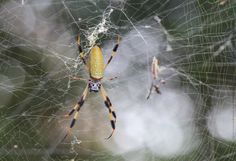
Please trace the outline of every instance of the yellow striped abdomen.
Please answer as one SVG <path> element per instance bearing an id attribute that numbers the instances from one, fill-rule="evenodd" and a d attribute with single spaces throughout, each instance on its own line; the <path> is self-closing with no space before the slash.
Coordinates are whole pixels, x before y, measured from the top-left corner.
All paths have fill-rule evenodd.
<path id="1" fill-rule="evenodd" d="M 91 50 L 90 52 L 89 61 L 89 67 L 90 77 L 95 79 L 99 79 L 103 78 L 104 74 L 104 62 L 103 55 L 101 50 L 98 46 L 94 46 Z"/>

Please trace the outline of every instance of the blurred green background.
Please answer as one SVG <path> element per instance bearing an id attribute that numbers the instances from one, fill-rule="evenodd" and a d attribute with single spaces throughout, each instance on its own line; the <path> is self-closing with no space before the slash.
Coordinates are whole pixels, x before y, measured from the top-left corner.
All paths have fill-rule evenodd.
<path id="1" fill-rule="evenodd" d="M 39 161 L 94 160 L 98 161 L 119 160 L 130 160 L 123 156 L 132 156 L 141 151 L 145 154 L 145 160 L 202 161 L 219 160 L 232 161 L 236 160 L 236 146 L 235 142 L 220 140 L 211 136 L 207 129 L 206 116 L 213 107 L 215 101 L 225 97 L 230 100 L 228 103 L 235 109 L 236 65 L 236 1 L 232 0 L 129 0 L 94 0 L 68 0 L 64 1 L 54 0 L 33 1 L 25 0 L 23 5 L 21 0 L 0 0 L 0 7 L 0 106 L 0 161 L 7 161 Z M 68 112 L 68 107 L 77 100 L 85 85 L 83 82 L 69 81 L 69 76 L 86 74 L 78 58 L 76 42 L 77 33 L 81 33 L 81 38 L 85 51 L 89 45 L 85 38 L 101 21 L 111 8 L 115 10 L 107 17 L 109 29 L 106 34 L 99 34 L 99 43 L 115 39 L 116 34 L 124 35 L 133 30 L 136 25 L 158 16 L 161 20 L 159 25 L 163 28 L 164 37 L 170 46 L 171 50 L 163 50 L 159 57 L 162 63 L 186 75 L 188 77 L 181 77 L 180 83 L 190 97 L 196 100 L 197 106 L 193 120 L 197 127 L 196 133 L 201 139 L 199 147 L 186 155 L 178 155 L 165 158 L 156 156 L 146 148 L 126 154 L 114 154 L 102 146 L 99 141 L 93 138 L 93 132 L 88 133 L 84 132 L 79 140 L 82 140 L 82 144 L 73 143 L 73 137 L 68 138 L 65 143 L 59 143 L 65 132 L 61 127 L 70 124 L 62 116 Z M 83 117 L 82 122 L 93 121 L 96 113 L 89 117 Z M 96 105 L 96 95 L 92 95 L 89 104 Z M 134 63 L 129 65 L 136 69 L 145 67 Z M 192 93 L 187 90 L 188 85 L 193 87 L 197 92 Z M 202 102 L 197 102 L 201 96 Z M 216 94 L 215 90 L 221 92 Z"/>

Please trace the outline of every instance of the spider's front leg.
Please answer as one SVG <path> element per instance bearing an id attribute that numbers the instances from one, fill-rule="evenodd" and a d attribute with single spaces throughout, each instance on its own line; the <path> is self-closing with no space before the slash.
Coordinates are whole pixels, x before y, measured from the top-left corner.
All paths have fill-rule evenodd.
<path id="1" fill-rule="evenodd" d="M 74 126 L 77 119 L 78 119 L 79 113 L 80 110 L 83 105 L 88 93 L 88 85 L 87 85 L 82 95 L 77 103 L 71 111 L 66 115 L 65 116 L 65 117 L 69 117 L 70 116 L 76 111 L 76 112 L 72 121 L 71 122 L 70 127 L 67 133 L 63 139 L 64 140 L 70 132 L 73 127 Z"/>
<path id="2" fill-rule="evenodd" d="M 113 58 L 116 54 L 117 50 L 119 46 L 120 41 L 120 37 L 118 34 L 117 42 L 113 49 L 112 54 L 109 59 L 106 65 L 105 66 L 105 70 L 106 68 L 109 64 Z"/>
<path id="3" fill-rule="evenodd" d="M 78 47 L 79 51 L 80 59 L 83 61 L 84 65 L 88 66 L 87 65 L 86 60 L 85 59 L 83 50 L 80 44 L 80 35 L 78 35 L 77 42 Z"/>
<path id="4" fill-rule="evenodd" d="M 101 84 L 101 94 L 103 98 L 105 105 L 108 109 L 109 111 L 109 117 L 112 129 L 112 130 L 111 134 L 105 139 L 109 139 L 113 134 L 115 130 L 116 116 L 116 114 L 112 106 L 112 104 L 103 86 Z"/>

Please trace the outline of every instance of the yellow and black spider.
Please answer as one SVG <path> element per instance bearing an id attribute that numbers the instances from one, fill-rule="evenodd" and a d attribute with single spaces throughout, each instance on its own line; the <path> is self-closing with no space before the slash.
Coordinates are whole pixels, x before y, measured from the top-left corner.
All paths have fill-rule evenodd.
<path id="1" fill-rule="evenodd" d="M 77 40 L 79 52 L 80 52 L 80 57 L 86 67 L 87 70 L 91 79 L 87 80 L 83 78 L 73 77 L 72 79 L 80 80 L 84 80 L 88 82 L 83 93 L 81 97 L 77 103 L 74 107 L 66 116 L 66 117 L 70 116 L 75 112 L 76 112 L 72 121 L 71 122 L 69 130 L 70 132 L 71 130 L 75 124 L 76 120 L 78 119 L 79 113 L 80 110 L 83 105 L 89 90 L 89 92 L 98 92 L 100 91 L 106 107 L 108 108 L 109 113 L 109 117 L 112 129 L 112 130 L 111 134 L 105 139 L 109 139 L 113 134 L 115 129 L 116 118 L 116 114 L 114 110 L 111 102 L 102 84 L 102 80 L 104 76 L 104 72 L 106 68 L 116 54 L 119 44 L 120 38 L 118 35 L 118 39 L 116 44 L 113 49 L 112 54 L 106 64 L 104 64 L 103 54 L 100 47 L 96 46 L 98 45 L 93 46 L 90 52 L 88 61 L 86 61 L 82 48 L 80 44 L 80 36 L 78 36 L 78 40 Z M 109 80 L 116 78 L 116 77 L 112 78 L 109 78 Z M 69 134 L 67 133 L 65 137 L 64 138 Z"/>

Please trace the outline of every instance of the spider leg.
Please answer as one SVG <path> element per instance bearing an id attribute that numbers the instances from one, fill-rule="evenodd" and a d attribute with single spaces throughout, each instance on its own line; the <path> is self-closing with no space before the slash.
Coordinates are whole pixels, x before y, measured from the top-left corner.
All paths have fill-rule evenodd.
<path id="1" fill-rule="evenodd" d="M 86 66 L 87 71 L 88 69 L 87 62 L 86 62 L 84 53 L 82 48 L 80 44 L 80 35 L 78 35 L 77 42 L 78 47 L 79 51 L 80 58 L 85 66 Z"/>
<path id="2" fill-rule="evenodd" d="M 165 84 L 166 83 L 164 79 L 161 79 L 157 85 L 154 85 L 154 86 L 156 93 L 161 94 L 160 87 L 161 84 Z"/>
<path id="3" fill-rule="evenodd" d="M 70 112 L 66 115 L 64 116 L 68 117 L 70 116 L 76 111 L 75 115 L 74 116 L 72 121 L 71 122 L 69 129 L 67 133 L 63 139 L 64 140 L 70 132 L 73 127 L 74 126 L 77 119 L 78 119 L 79 113 L 80 110 L 83 105 L 85 100 L 88 93 L 88 85 L 87 85 L 83 93 L 78 102 Z"/>
<path id="4" fill-rule="evenodd" d="M 154 86 L 152 82 L 149 92 L 149 93 L 147 97 L 147 99 L 149 99 L 152 92 L 153 86 Z"/>
<path id="5" fill-rule="evenodd" d="M 109 111 L 109 117 L 112 129 L 112 130 L 111 134 L 105 139 L 109 139 L 113 134 L 115 130 L 116 116 L 116 114 L 114 110 L 111 102 L 103 86 L 101 86 L 101 94 L 103 98 L 105 105 L 108 109 Z"/>
<path id="6" fill-rule="evenodd" d="M 159 85 L 154 85 L 154 86 L 156 93 L 161 94 L 160 90 Z"/>
<path id="7" fill-rule="evenodd" d="M 116 76 L 113 77 L 103 78 L 104 81 L 109 81 L 119 78 Z"/>
<path id="8" fill-rule="evenodd" d="M 160 82 L 161 84 L 165 84 L 167 82 L 163 79 L 161 79 Z"/>
<path id="9" fill-rule="evenodd" d="M 107 80 L 113 80 L 119 78 L 116 76 L 112 77 L 107 78 Z"/>
<path id="10" fill-rule="evenodd" d="M 80 80 L 87 81 L 87 79 L 80 77 L 70 77 L 70 79 L 76 80 Z"/>
<path id="11" fill-rule="evenodd" d="M 165 84 L 166 83 L 164 79 L 161 79 L 157 85 L 156 86 L 153 82 L 151 85 L 148 96 L 147 95 L 147 99 L 149 99 L 152 92 L 153 88 L 155 89 L 156 93 L 161 94 L 160 87 L 161 84 Z"/>
<path id="12" fill-rule="evenodd" d="M 105 66 L 105 70 L 106 68 L 109 64 L 113 58 L 116 54 L 117 50 L 119 46 L 120 41 L 120 37 L 118 34 L 117 42 L 113 49 L 112 54 L 109 59 L 106 65 Z"/>

